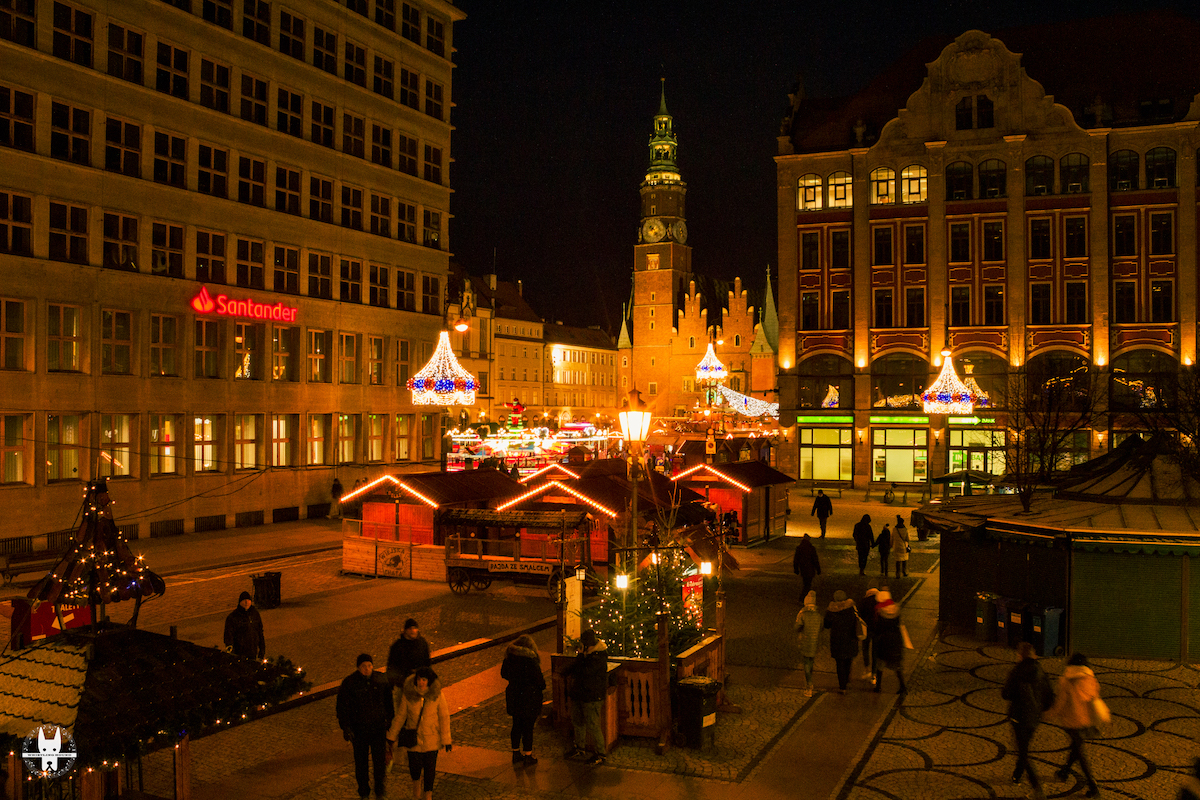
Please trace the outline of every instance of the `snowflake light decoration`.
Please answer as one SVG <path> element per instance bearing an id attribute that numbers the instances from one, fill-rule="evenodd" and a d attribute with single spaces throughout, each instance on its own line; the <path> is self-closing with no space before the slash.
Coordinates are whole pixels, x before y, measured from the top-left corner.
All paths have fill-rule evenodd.
<path id="1" fill-rule="evenodd" d="M 442 330 L 438 345 L 429 362 L 407 381 L 407 386 L 412 392 L 413 405 L 460 405 L 465 406 L 474 405 L 477 380 L 459 364 L 451 349 L 448 332 Z"/>
<path id="2" fill-rule="evenodd" d="M 723 382 L 728 376 L 727 370 L 714 353 L 713 343 L 709 342 L 705 356 L 696 366 L 696 379 L 698 383 L 707 384 L 715 384 Z"/>
<path id="3" fill-rule="evenodd" d="M 742 394 L 724 386 L 720 386 L 718 390 L 730 409 L 743 416 L 754 417 L 768 416 L 778 419 L 779 413 L 779 404 L 769 402 Z"/>
<path id="4" fill-rule="evenodd" d="M 959 379 L 954 370 L 950 356 L 950 349 L 942 350 L 943 363 L 941 371 L 934 383 L 922 393 L 924 411 L 929 414 L 955 414 L 968 415 L 973 412 L 974 406 L 970 389 Z"/>

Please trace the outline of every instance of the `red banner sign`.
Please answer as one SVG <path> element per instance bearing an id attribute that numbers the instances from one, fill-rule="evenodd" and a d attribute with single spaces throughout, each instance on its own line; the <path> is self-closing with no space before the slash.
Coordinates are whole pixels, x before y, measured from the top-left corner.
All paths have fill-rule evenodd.
<path id="1" fill-rule="evenodd" d="M 249 298 L 233 299 L 224 294 L 219 294 L 214 298 L 203 285 L 199 292 L 191 301 L 192 308 L 199 313 L 205 314 L 214 313 L 220 315 L 255 319 L 294 322 L 298 312 L 298 308 L 285 305 L 281 302 L 270 304 L 262 303 Z"/>
<path id="2" fill-rule="evenodd" d="M 686 621 L 694 624 L 697 629 L 703 630 L 703 578 L 699 575 L 684 577 L 682 584 L 683 614 Z"/>

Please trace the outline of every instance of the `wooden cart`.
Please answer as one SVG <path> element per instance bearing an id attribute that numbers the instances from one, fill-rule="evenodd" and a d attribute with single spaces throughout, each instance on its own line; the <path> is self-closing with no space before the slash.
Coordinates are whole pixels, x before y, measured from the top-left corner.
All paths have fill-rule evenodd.
<path id="1" fill-rule="evenodd" d="M 451 509 L 439 515 L 438 523 L 445 541 L 446 553 L 445 559 L 447 582 L 454 594 L 466 594 L 472 588 L 483 591 L 497 578 L 521 583 L 545 585 L 551 599 L 559 599 L 564 575 L 572 575 L 580 564 L 587 570 L 584 591 L 594 592 L 600 584 L 591 560 L 590 527 L 586 512 L 497 511 L 477 509 Z"/>

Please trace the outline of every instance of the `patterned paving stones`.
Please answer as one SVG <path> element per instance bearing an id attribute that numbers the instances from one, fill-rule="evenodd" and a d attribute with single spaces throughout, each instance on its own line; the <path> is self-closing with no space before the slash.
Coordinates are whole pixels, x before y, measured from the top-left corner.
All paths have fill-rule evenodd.
<path id="1" fill-rule="evenodd" d="M 842 800 L 876 800 L 888 798 L 1024 797 L 1028 787 L 1008 783 L 1016 760 L 1000 688 L 1016 657 L 1010 650 L 957 636 L 945 636 L 933 644 L 931 656 L 919 667 L 913 679 L 914 691 L 892 713 L 838 798 Z M 1200 733 L 1200 671 L 1192 667 L 1160 662 L 1097 659 L 1094 668 L 1114 717 L 1087 745 L 1093 771 L 1105 796 L 1167 800 L 1176 797 L 1181 778 L 1199 752 L 1197 737 Z M 1080 777 L 1058 782 L 1052 774 L 1065 758 L 1069 740 L 1061 729 L 1043 724 L 1032 742 L 1033 760 L 1049 797 L 1062 797 L 1085 788 Z M 1063 659 L 1048 658 L 1041 662 L 1053 680 L 1062 672 Z"/>

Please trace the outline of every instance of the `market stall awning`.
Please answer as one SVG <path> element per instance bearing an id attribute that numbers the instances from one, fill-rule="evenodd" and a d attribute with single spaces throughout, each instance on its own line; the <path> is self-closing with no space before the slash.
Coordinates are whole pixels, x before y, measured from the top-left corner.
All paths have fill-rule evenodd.
<path id="1" fill-rule="evenodd" d="M 672 476 L 671 480 L 696 485 L 727 483 L 746 492 L 762 486 L 783 484 L 796 482 L 793 478 L 759 461 L 750 460 L 715 465 L 703 464 L 697 465 Z"/>
<path id="2" fill-rule="evenodd" d="M 528 475 L 520 478 L 519 482 L 523 484 L 528 484 L 535 479 L 540 478 L 547 480 L 555 478 L 576 478 L 580 477 L 579 473 L 559 463 L 555 462 L 547 465 Z"/>
<path id="3" fill-rule="evenodd" d="M 473 502 L 485 502 L 500 497 L 508 497 L 521 490 L 521 484 L 505 472 L 494 469 L 480 469 L 455 472 L 435 472 L 394 475 L 386 474 L 343 496 L 342 501 L 374 499 L 393 499 L 397 494 L 409 496 L 434 508 Z"/>
<path id="4" fill-rule="evenodd" d="M 437 519 L 440 524 L 449 525 L 477 525 L 491 527 L 538 529 L 552 529 L 557 530 L 563 528 L 570 530 L 580 527 L 586 522 L 587 512 L 577 507 L 569 511 L 551 511 L 523 510 L 501 511 L 489 509 L 447 509 L 439 513 Z"/>

